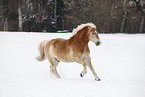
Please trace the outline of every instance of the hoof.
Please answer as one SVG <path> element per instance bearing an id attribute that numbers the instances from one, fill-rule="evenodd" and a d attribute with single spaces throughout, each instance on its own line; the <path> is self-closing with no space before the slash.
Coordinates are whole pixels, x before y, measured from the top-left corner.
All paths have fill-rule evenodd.
<path id="1" fill-rule="evenodd" d="M 96 81 L 101 81 L 101 79 L 99 78 L 95 78 Z"/>
<path id="2" fill-rule="evenodd" d="M 80 76 L 83 77 L 83 75 L 84 74 L 80 73 Z"/>

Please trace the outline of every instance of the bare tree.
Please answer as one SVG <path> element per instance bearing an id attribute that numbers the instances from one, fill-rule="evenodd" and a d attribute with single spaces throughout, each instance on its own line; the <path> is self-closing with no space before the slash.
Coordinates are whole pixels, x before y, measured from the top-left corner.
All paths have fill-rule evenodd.
<path id="1" fill-rule="evenodd" d="M 0 26 L 1 28 L 4 21 L 4 17 L 3 16 L 4 10 L 2 8 L 2 0 L 0 2 Z"/>
<path id="2" fill-rule="evenodd" d="M 145 14 L 141 5 L 140 0 L 134 0 L 134 1 L 136 4 L 138 13 L 140 14 L 142 19 L 141 18 L 141 22 L 139 32 L 142 32 L 144 23 L 145 15 Z"/>
<path id="3" fill-rule="evenodd" d="M 124 28 L 125 22 L 127 16 L 127 12 L 126 5 L 127 0 L 124 0 L 123 7 L 124 12 L 123 19 L 121 25 L 120 32 L 123 32 Z"/>
<path id="4" fill-rule="evenodd" d="M 21 31 L 22 31 L 23 28 L 22 27 L 23 20 L 22 19 L 22 0 L 19 0 L 18 3 L 18 15 L 19 25 L 18 30 Z"/>
<path id="5" fill-rule="evenodd" d="M 1 10 L 2 10 L 0 14 L 0 16 L 2 19 L 1 23 L 0 24 L 3 24 L 4 30 L 4 31 L 8 31 L 8 4 L 9 0 L 2 0 L 1 3 Z"/>

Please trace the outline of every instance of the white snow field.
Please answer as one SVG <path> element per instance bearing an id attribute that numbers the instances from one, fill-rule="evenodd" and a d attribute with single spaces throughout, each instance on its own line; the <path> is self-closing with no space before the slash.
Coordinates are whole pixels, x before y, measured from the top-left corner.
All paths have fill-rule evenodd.
<path id="1" fill-rule="evenodd" d="M 57 68 L 59 74 L 62 78 L 58 79 L 52 74 L 51 74 L 49 66 L 50 66 L 49 62 L 46 60 L 42 62 L 38 62 L 35 58 L 38 54 L 38 44 L 43 40 L 49 40 L 55 38 L 63 38 L 67 39 L 71 37 L 71 33 L 30 33 L 22 32 L 20 33 L 0 32 L 0 97 L 145 97 L 145 34 L 99 34 L 102 44 L 97 47 L 94 43 L 90 42 L 89 43 L 91 54 L 90 54 L 93 66 L 98 75 L 101 79 L 101 81 L 96 81 L 88 67 L 88 72 L 82 79 L 80 76 L 81 71 L 83 70 L 83 66 L 79 64 L 75 63 L 66 63 L 60 62 Z"/>

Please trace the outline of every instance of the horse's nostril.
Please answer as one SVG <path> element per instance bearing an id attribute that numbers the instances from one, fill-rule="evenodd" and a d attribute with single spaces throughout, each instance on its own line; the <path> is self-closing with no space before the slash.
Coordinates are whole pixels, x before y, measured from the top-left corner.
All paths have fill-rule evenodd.
<path id="1" fill-rule="evenodd" d="M 101 42 L 97 42 L 97 45 L 101 44 L 99 43 Z"/>
<path id="2" fill-rule="evenodd" d="M 97 43 L 96 41 L 96 46 L 100 45 L 101 43 L 99 40 Z"/>

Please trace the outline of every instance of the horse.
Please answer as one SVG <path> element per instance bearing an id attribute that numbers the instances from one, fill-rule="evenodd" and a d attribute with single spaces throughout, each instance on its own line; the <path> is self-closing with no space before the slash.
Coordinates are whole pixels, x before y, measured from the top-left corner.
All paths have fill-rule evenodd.
<path id="1" fill-rule="evenodd" d="M 98 30 L 96 29 L 96 25 L 91 22 L 89 23 L 79 25 L 72 31 L 73 35 L 68 39 L 64 39 L 60 38 L 53 39 L 49 41 L 46 40 L 41 42 L 39 45 L 39 48 L 40 56 L 38 56 L 35 58 L 39 61 L 42 61 L 47 58 L 50 64 L 51 64 L 50 67 L 51 72 L 53 72 L 57 78 L 61 78 L 60 77 L 57 71 L 56 67 L 57 67 L 59 62 L 76 62 L 83 65 L 83 70 L 80 74 L 81 78 L 82 77 L 87 73 L 87 66 L 89 67 L 91 71 L 94 76 L 96 81 L 100 81 L 101 80 L 96 73 L 91 63 L 90 52 L 88 45 L 88 42 L 91 41 L 95 43 L 98 47 L 101 43 L 100 39 L 98 35 Z"/>

